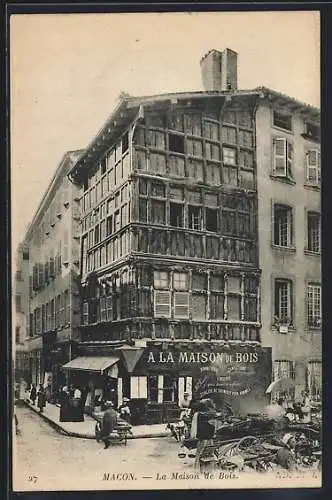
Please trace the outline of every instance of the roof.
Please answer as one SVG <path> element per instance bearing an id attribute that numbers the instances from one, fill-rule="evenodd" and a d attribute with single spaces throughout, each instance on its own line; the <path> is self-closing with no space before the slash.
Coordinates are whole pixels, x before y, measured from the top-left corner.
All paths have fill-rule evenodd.
<path id="1" fill-rule="evenodd" d="M 272 103 L 290 107 L 295 112 L 299 112 L 309 114 L 313 120 L 320 120 L 320 110 L 313 106 L 301 102 L 296 99 L 262 86 L 253 89 L 245 90 L 201 91 L 167 93 L 163 94 L 140 96 L 132 96 L 123 92 L 119 95 L 118 104 L 103 126 L 89 144 L 79 157 L 68 175 L 73 178 L 78 177 L 84 165 L 88 168 L 93 164 L 95 157 L 105 152 L 105 141 L 107 141 L 108 147 L 112 139 L 116 139 L 118 136 L 130 122 L 134 120 L 141 106 L 154 105 L 161 103 L 168 103 L 175 104 L 181 101 L 189 101 L 222 97 L 240 98 L 253 97 L 265 99 Z"/>
<path id="2" fill-rule="evenodd" d="M 30 237 L 31 233 L 32 233 L 35 226 L 39 219 L 44 213 L 48 206 L 51 201 L 55 189 L 56 189 L 59 179 L 64 178 L 67 174 L 71 167 L 76 162 L 78 157 L 85 151 L 83 150 L 75 150 L 64 153 L 60 162 L 56 168 L 55 172 L 44 194 L 26 231 L 25 235 L 21 244 L 25 245 Z"/>

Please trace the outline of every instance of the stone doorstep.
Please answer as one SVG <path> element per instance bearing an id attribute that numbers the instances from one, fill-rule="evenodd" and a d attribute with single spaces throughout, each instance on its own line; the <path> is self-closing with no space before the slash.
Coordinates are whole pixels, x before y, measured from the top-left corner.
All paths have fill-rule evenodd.
<path id="1" fill-rule="evenodd" d="M 24 404 L 40 416 L 43 420 L 47 422 L 56 430 L 60 433 L 68 436 L 73 437 L 88 439 L 95 439 L 95 435 L 94 432 L 87 433 L 81 432 L 74 432 L 69 430 L 64 426 L 57 422 L 51 417 L 44 413 L 40 413 L 37 408 L 32 405 L 26 401 L 24 401 Z M 140 434 L 133 435 L 129 434 L 127 438 L 128 440 L 131 439 L 155 438 L 160 437 L 170 437 L 170 432 L 166 430 L 163 431 L 155 432 L 147 432 Z M 78 424 L 81 422 L 73 422 L 73 424 Z M 91 416 L 91 421 L 95 420 Z"/>

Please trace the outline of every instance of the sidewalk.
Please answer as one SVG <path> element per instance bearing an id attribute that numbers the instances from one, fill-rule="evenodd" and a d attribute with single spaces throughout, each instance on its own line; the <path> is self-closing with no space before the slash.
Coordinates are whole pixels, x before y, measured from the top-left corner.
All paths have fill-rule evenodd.
<path id="1" fill-rule="evenodd" d="M 52 426 L 55 430 L 68 436 L 89 439 L 95 439 L 95 428 L 96 420 L 88 415 L 84 415 L 85 421 L 83 422 L 59 422 L 59 417 L 60 409 L 57 405 L 48 403 L 44 409 L 43 413 L 40 413 L 37 407 L 24 400 L 24 404 L 37 414 Z M 154 424 L 152 425 L 141 425 L 132 427 L 132 435 L 128 435 L 128 439 L 152 438 L 161 437 L 166 437 L 171 435 L 169 430 L 166 429 L 166 424 Z"/>

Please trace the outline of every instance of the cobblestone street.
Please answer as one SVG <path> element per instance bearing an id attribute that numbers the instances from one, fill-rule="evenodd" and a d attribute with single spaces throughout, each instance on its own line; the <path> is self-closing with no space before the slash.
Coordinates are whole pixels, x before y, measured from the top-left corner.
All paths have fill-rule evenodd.
<path id="1" fill-rule="evenodd" d="M 27 408 L 16 408 L 21 432 L 14 440 L 13 447 L 14 464 L 13 471 L 13 489 L 17 491 L 64 490 L 162 489 L 237 488 L 244 487 L 244 483 L 264 487 L 280 486 L 280 479 L 282 479 L 285 487 L 291 482 L 302 486 L 306 483 L 316 487 L 320 485 L 320 478 L 312 473 L 303 475 L 302 473 L 291 477 L 286 474 L 278 479 L 275 472 L 260 474 L 254 472 L 231 476 L 223 473 L 208 477 L 195 473 L 193 466 L 193 460 L 189 458 L 179 459 L 177 455 L 178 446 L 173 437 L 130 440 L 126 446 L 119 444 L 104 450 L 103 445 L 93 440 L 62 436 L 54 430 L 36 414 Z"/>

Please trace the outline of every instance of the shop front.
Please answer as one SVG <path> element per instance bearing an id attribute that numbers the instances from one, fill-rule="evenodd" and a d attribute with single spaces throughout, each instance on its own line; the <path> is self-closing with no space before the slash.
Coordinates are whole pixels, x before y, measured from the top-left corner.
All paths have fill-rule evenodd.
<path id="1" fill-rule="evenodd" d="M 211 398 L 215 403 L 217 408 L 221 410 L 227 406 L 234 412 L 240 414 L 245 414 L 258 411 L 269 402 L 265 392 L 271 381 L 271 369 L 272 365 L 270 348 L 263 348 L 257 345 L 231 344 L 218 345 L 209 343 L 199 344 L 186 343 L 182 344 L 166 343 L 157 344 L 153 343 L 145 349 L 144 353 L 139 360 L 131 377 L 131 397 L 132 403 L 140 401 L 141 413 L 141 421 L 148 423 L 160 423 L 172 421 L 179 416 L 181 403 L 185 392 L 189 394 L 190 399 L 198 400 L 204 398 Z"/>

